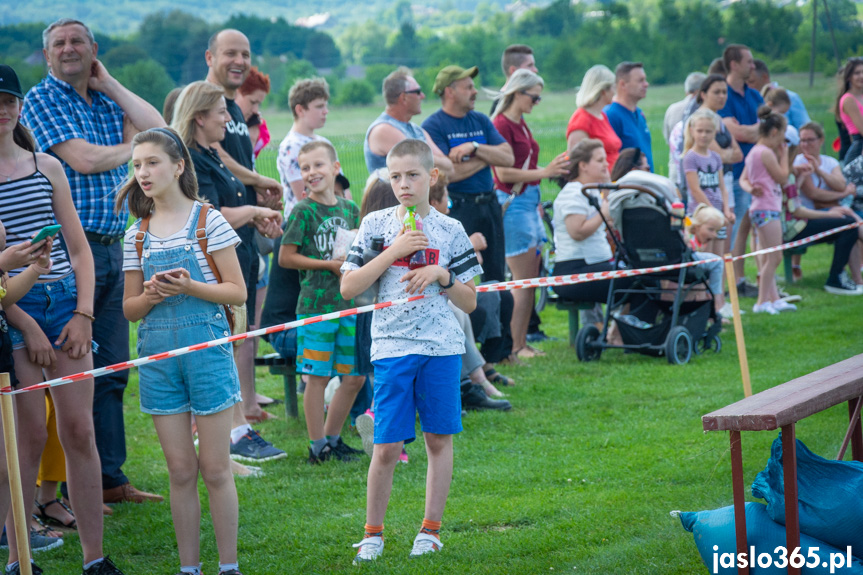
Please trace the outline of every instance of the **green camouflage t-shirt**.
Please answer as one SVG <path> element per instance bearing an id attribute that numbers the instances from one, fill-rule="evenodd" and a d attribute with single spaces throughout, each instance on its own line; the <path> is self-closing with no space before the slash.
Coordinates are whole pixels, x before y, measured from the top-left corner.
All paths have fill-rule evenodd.
<path id="1" fill-rule="evenodd" d="M 297 203 L 289 215 L 281 244 L 294 244 L 298 246 L 298 253 L 309 258 L 324 260 L 332 260 L 332 252 L 338 227 L 353 231 L 359 227 L 359 209 L 353 202 L 337 196 L 337 203 L 332 206 L 327 206 L 306 198 Z M 296 312 L 300 314 L 317 314 L 328 313 L 352 307 L 352 300 L 345 301 L 340 294 L 339 279 L 333 272 L 326 270 L 300 270 L 301 289 Z"/>

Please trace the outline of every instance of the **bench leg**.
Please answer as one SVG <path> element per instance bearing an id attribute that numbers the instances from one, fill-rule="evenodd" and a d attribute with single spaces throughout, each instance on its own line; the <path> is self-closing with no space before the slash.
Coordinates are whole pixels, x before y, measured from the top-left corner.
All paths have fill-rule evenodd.
<path id="1" fill-rule="evenodd" d="M 790 558 L 792 551 L 798 548 L 800 544 L 799 515 L 798 498 L 795 425 L 793 423 L 782 427 L 783 474 L 785 494 L 786 549 Z M 788 575 L 800 575 L 801 571 L 799 567 L 788 565 Z"/>
<path id="2" fill-rule="evenodd" d="M 786 285 L 790 285 L 794 283 L 793 275 L 792 254 L 787 251 L 783 251 L 783 261 L 784 273 Z"/>
<path id="3" fill-rule="evenodd" d="M 297 385 L 296 380 L 296 373 L 292 370 L 290 373 L 286 373 L 283 375 L 285 399 L 285 403 L 286 417 L 298 419 Z"/>
<path id="4" fill-rule="evenodd" d="M 742 552 L 749 559 L 747 545 L 747 533 L 745 511 L 745 491 L 742 458 L 741 436 L 739 431 L 730 431 L 730 449 L 732 473 L 732 481 L 735 523 L 736 545 L 738 558 Z M 743 567 L 738 567 L 738 575 L 749 575 L 749 569 L 748 565 Z"/>
<path id="5" fill-rule="evenodd" d="M 856 461 L 863 461 L 863 433 L 861 433 L 860 404 L 863 400 L 863 398 L 859 398 L 855 400 L 849 401 L 849 415 L 854 418 L 855 411 L 857 415 L 853 430 L 851 432 L 852 458 Z"/>
<path id="6" fill-rule="evenodd" d="M 579 318 L 580 310 L 575 309 L 568 310 L 569 322 L 569 342 L 571 347 L 575 348 L 577 334 L 580 328 L 579 323 Z"/>

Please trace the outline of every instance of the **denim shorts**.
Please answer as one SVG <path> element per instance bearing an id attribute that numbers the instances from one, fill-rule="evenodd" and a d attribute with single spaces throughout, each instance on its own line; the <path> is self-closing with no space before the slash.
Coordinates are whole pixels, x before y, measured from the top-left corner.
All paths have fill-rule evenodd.
<path id="1" fill-rule="evenodd" d="M 779 211 L 765 210 L 750 210 L 750 219 L 754 227 L 759 228 L 764 226 L 768 223 L 775 220 L 779 220 L 781 215 Z"/>
<path id="2" fill-rule="evenodd" d="M 505 257 L 511 257 L 523 254 L 547 241 L 547 235 L 541 218 L 538 212 L 538 208 L 540 201 L 540 190 L 538 185 L 526 186 L 522 193 L 514 198 L 503 217 L 505 244 Z M 511 195 L 496 189 L 498 201 L 502 206 Z"/>
<path id="3" fill-rule="evenodd" d="M 315 376 L 358 375 L 355 364 L 356 315 L 339 318 L 335 320 L 322 321 L 299 327 L 297 337 L 297 367 L 302 373 Z M 300 314 L 297 319 L 303 319 L 315 316 L 304 314 Z"/>
<path id="4" fill-rule="evenodd" d="M 19 307 L 35 320 L 55 349 L 61 349 L 63 342 L 56 343 L 65 325 L 70 321 L 77 306 L 77 292 L 75 274 L 71 273 L 55 281 L 34 284 L 27 294 L 16 303 Z M 25 347 L 23 332 L 9 325 L 9 333 L 12 343 L 13 349 L 21 349 Z"/>
<path id="5" fill-rule="evenodd" d="M 405 442 L 409 443 L 415 440 L 416 434 L 415 428 L 416 414 L 419 413 L 422 431 L 442 435 L 452 435 L 462 431 L 460 378 L 461 356 L 438 356 L 409 355 L 373 361 L 375 371 L 374 386 L 375 419 L 374 444 Z"/>
<path id="6" fill-rule="evenodd" d="M 18 383 L 14 369 L 14 364 L 12 352 L 12 344 L 9 335 L 9 326 L 7 322 L 6 313 L 4 310 L 0 310 L 0 373 L 8 373 L 11 387 L 15 387 Z"/>
<path id="7" fill-rule="evenodd" d="M 241 401 L 240 385 L 231 343 L 218 346 L 140 366 L 139 372 L 141 412 L 155 415 L 171 415 L 188 412 L 203 416 L 218 413 Z M 150 321 L 144 320 L 138 329 L 137 349 L 139 357 L 159 353 L 224 337 L 230 335 L 225 318 L 218 312 L 214 314 L 197 314 L 185 316 L 179 321 L 156 320 Z"/>

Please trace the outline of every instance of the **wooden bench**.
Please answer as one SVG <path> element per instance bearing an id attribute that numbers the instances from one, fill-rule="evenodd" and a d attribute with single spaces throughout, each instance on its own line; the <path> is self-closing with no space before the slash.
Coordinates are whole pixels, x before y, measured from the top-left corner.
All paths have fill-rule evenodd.
<path id="1" fill-rule="evenodd" d="M 281 375 L 283 378 L 285 398 L 285 409 L 287 417 L 297 418 L 298 414 L 296 368 L 295 357 L 284 358 L 277 353 L 272 353 L 259 357 L 255 357 L 254 362 L 254 366 L 264 366 L 268 367 L 270 373 L 276 375 Z"/>
<path id="2" fill-rule="evenodd" d="M 746 528 L 741 439 L 741 431 L 782 430 L 783 470 L 785 493 L 786 549 L 791 550 L 799 546 L 800 538 L 797 481 L 795 428 L 796 422 L 841 403 L 848 402 L 850 422 L 838 459 L 851 441 L 853 460 L 863 461 L 863 436 L 860 423 L 860 408 L 863 403 L 863 354 L 854 357 L 754 395 L 702 417 L 703 429 L 707 431 L 729 431 L 737 553 L 748 553 Z M 788 566 L 788 574 L 799 574 L 801 569 Z M 748 575 L 749 567 L 738 568 L 738 573 Z"/>
<path id="3" fill-rule="evenodd" d="M 560 310 L 568 312 L 569 324 L 569 343 L 571 347 L 575 347 L 575 342 L 580 326 L 579 312 L 583 310 L 591 310 L 596 305 L 592 302 L 586 302 L 566 301 L 559 299 L 555 306 Z"/>

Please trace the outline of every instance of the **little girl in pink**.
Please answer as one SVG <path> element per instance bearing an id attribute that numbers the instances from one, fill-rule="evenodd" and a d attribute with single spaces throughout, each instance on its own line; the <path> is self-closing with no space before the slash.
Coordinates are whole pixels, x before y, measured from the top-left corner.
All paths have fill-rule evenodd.
<path id="1" fill-rule="evenodd" d="M 788 179 L 789 169 L 787 146 L 785 139 L 786 119 L 766 106 L 759 108 L 759 139 L 746 157 L 744 170 L 740 180 L 741 187 L 753 196 L 749 211 L 750 218 L 756 235 L 759 249 L 774 247 L 782 243 L 782 187 Z M 758 285 L 759 296 L 753 312 L 774 315 L 782 311 L 796 310 L 796 306 L 780 299 L 774 276 L 782 257 L 781 252 L 774 252 L 760 257 L 760 275 Z"/>

